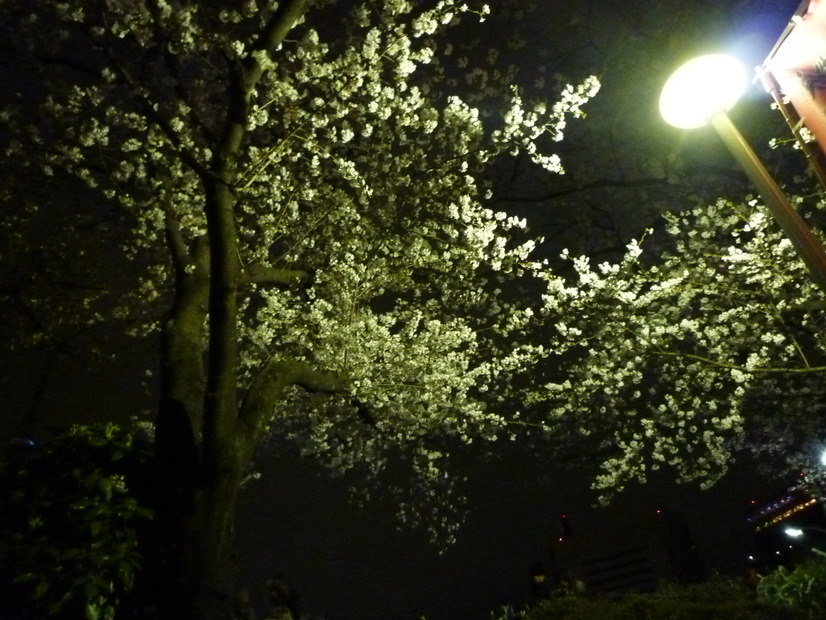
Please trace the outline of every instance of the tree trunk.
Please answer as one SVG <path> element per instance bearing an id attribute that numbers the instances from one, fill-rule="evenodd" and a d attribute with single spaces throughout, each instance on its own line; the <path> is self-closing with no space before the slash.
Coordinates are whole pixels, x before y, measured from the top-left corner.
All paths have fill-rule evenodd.
<path id="1" fill-rule="evenodd" d="M 236 471 L 221 474 L 198 490 L 193 505 L 193 510 L 184 524 L 182 541 L 184 574 L 180 596 L 182 607 L 176 617 L 185 620 L 227 620 L 234 586 L 233 580 L 232 535 L 232 525 L 242 478 Z"/>
<path id="2" fill-rule="evenodd" d="M 163 620 L 226 620 L 233 587 L 232 524 L 245 466 L 243 455 L 230 453 L 222 459 L 221 467 L 204 467 L 187 417 L 180 403 L 172 403 L 172 408 L 160 417 L 166 420 L 162 433 L 155 439 L 161 446 L 178 444 L 179 452 L 158 449 L 156 460 L 157 495 L 154 535 L 148 550 L 149 562 L 145 565 L 150 573 L 145 576 L 149 591 L 157 594 L 151 602 L 160 607 Z"/>
<path id="3" fill-rule="evenodd" d="M 166 617 L 177 620 L 226 620 L 231 591 L 232 521 L 242 478 L 262 428 L 260 414 L 242 422 L 238 416 L 238 292 L 243 280 L 235 216 L 234 177 L 256 87 L 266 68 L 255 53 L 272 54 L 307 10 L 308 0 L 283 1 L 252 44 L 252 53 L 234 65 L 228 77 L 226 118 L 207 170 L 196 166 L 203 185 L 207 240 L 187 249 L 172 215 L 167 222 L 167 235 L 176 271 L 176 301 L 165 329 L 160 409 L 156 431 L 156 451 L 160 484 L 159 505 L 160 557 L 169 571 L 171 591 Z M 209 341 L 204 349 L 204 335 Z"/>

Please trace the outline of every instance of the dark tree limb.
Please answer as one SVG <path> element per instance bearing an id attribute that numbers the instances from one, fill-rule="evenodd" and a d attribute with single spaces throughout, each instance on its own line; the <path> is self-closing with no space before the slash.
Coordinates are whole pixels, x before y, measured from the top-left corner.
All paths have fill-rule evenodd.
<path id="1" fill-rule="evenodd" d="M 629 180 L 625 181 L 619 180 L 600 180 L 588 183 L 581 184 L 561 190 L 557 190 L 549 192 L 536 196 L 530 196 L 504 197 L 500 199 L 511 203 L 512 202 L 530 203 L 547 201 L 555 198 L 578 193 L 594 189 L 613 188 L 625 188 L 672 185 L 674 182 L 666 178 L 655 177 L 653 178 L 646 178 Z"/>
<path id="2" fill-rule="evenodd" d="M 202 175 L 205 192 L 205 211 L 210 250 L 209 356 L 202 439 L 203 443 L 202 458 L 207 469 L 216 472 L 233 467 L 239 460 L 232 443 L 226 440 L 235 430 L 236 414 L 238 339 L 237 334 L 238 292 L 242 279 L 238 248 L 234 187 L 237 158 L 242 145 L 251 108 L 254 89 L 266 70 L 259 53 L 272 55 L 307 9 L 308 0 L 291 0 L 281 3 L 256 40 L 249 55 L 230 71 L 227 93 L 227 110 L 222 131 L 207 174 Z"/>
<path id="3" fill-rule="evenodd" d="M 286 388 L 292 386 L 299 386 L 310 392 L 334 394 L 342 394 L 348 391 L 350 382 L 346 377 L 338 373 L 319 370 L 304 362 L 273 357 L 265 363 L 260 373 L 252 381 L 240 410 L 238 419 L 241 424 L 244 438 L 244 447 L 250 456 L 267 427 L 268 423 Z"/>
<path id="4" fill-rule="evenodd" d="M 279 286 L 287 286 L 307 281 L 311 276 L 310 271 L 301 270 L 285 269 L 268 266 L 262 266 L 254 269 L 247 274 L 246 282 L 253 284 Z"/>

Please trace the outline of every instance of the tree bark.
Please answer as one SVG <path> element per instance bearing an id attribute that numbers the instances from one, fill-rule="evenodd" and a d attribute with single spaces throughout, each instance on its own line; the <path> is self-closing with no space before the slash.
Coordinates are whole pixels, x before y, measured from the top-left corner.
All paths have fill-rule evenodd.
<path id="1" fill-rule="evenodd" d="M 183 608 L 176 617 L 186 620 L 226 620 L 235 585 L 233 581 L 232 538 L 232 524 L 243 477 L 238 470 L 224 471 L 198 490 L 194 499 L 191 517 L 185 522 L 182 539 L 182 545 L 185 553 L 183 562 L 185 571 L 182 584 Z"/>
<path id="2" fill-rule="evenodd" d="M 186 546 L 185 525 L 194 511 L 195 491 L 200 482 L 200 459 L 199 442 L 205 386 L 204 347 L 209 286 L 209 265 L 208 246 L 204 240 L 197 242 L 191 252 L 180 243 L 174 222 L 169 221 L 167 226 L 175 273 L 175 295 L 168 318 L 161 331 L 160 395 L 155 428 L 154 476 L 156 480 L 155 497 L 154 541 L 148 551 L 150 575 L 143 575 L 148 590 L 159 593 L 156 602 L 163 611 L 163 617 L 175 618 L 183 611 L 183 603 L 176 597 L 181 591 L 186 569 L 182 555 Z"/>
<path id="3" fill-rule="evenodd" d="M 169 242 L 178 275 L 175 306 L 164 333 L 164 362 L 161 404 L 156 435 L 159 475 L 171 477 L 160 502 L 173 498 L 172 507 L 159 504 L 167 517 L 158 524 L 165 529 L 174 557 L 167 557 L 173 587 L 179 587 L 166 606 L 165 617 L 181 620 L 225 620 L 232 590 L 231 575 L 232 520 L 242 481 L 261 431 L 243 432 L 250 427 L 238 418 L 238 296 L 245 279 L 240 263 L 235 215 L 236 198 L 234 185 L 237 159 L 242 146 L 255 88 L 265 70 L 257 53 L 273 54 L 306 11 L 309 0 L 287 0 L 282 3 L 251 46 L 252 53 L 232 68 L 227 84 L 226 117 L 207 169 L 193 165 L 203 184 L 209 260 L 199 255 L 194 276 L 199 276 L 198 267 L 208 263 L 206 276 L 188 281 L 182 245 L 174 227 L 169 225 Z M 208 342 L 204 350 L 204 335 L 208 323 Z M 206 356 L 206 373 L 201 369 Z M 295 279 L 302 274 L 286 274 Z M 280 382 L 276 395 L 284 388 Z"/>

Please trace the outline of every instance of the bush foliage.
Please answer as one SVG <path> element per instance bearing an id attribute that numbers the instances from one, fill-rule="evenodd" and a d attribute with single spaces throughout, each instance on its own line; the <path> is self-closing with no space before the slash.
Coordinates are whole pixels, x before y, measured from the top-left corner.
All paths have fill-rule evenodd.
<path id="1" fill-rule="evenodd" d="M 765 600 L 759 600 L 751 589 L 739 582 L 719 577 L 715 577 L 701 584 L 687 585 L 668 584 L 651 593 L 630 593 L 617 597 L 566 594 L 543 601 L 518 615 L 521 620 L 591 620 L 595 618 L 602 620 L 795 620 L 806 617 L 794 609 Z"/>
<path id="2" fill-rule="evenodd" d="M 96 619 L 113 618 L 118 599 L 131 588 L 141 559 L 138 549 L 137 525 L 150 517 L 149 511 L 141 505 L 127 483 L 128 473 L 137 456 L 130 434 L 111 424 L 95 426 L 76 426 L 45 444 L 40 451 L 33 451 L 24 458 L 10 459 L 0 470 L 0 501 L 4 507 L 0 516 L 0 568 L 3 579 L 13 582 L 0 601 L 5 618 L 33 613 L 35 617 L 63 617 Z"/>
<path id="3" fill-rule="evenodd" d="M 758 593 L 760 598 L 775 604 L 796 607 L 804 613 L 804 617 L 815 619 L 826 617 L 826 554 L 817 550 L 813 550 L 816 554 L 814 558 L 790 570 L 782 566 L 762 579 L 758 587 Z"/>

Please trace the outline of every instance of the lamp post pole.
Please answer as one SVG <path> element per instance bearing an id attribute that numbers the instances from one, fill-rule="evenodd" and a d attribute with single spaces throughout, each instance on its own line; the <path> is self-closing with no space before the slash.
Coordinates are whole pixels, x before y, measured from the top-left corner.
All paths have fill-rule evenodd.
<path id="1" fill-rule="evenodd" d="M 796 210 L 792 206 L 786 196 L 725 112 L 721 112 L 712 117 L 710 123 L 758 190 L 775 220 L 780 226 L 807 267 L 811 275 L 822 291 L 826 292 L 826 252 L 820 240 L 815 236 Z"/>
<path id="2" fill-rule="evenodd" d="M 745 71 L 741 64 L 731 57 L 719 54 L 711 54 L 696 58 L 677 69 L 667 81 L 660 95 L 660 112 L 668 123 L 683 129 L 698 128 L 710 123 L 756 187 L 769 209 L 822 291 L 826 293 L 826 251 L 821 243 L 790 203 L 788 199 L 726 114 L 744 92 L 746 84 Z"/>

